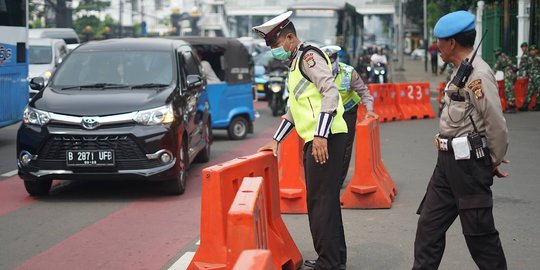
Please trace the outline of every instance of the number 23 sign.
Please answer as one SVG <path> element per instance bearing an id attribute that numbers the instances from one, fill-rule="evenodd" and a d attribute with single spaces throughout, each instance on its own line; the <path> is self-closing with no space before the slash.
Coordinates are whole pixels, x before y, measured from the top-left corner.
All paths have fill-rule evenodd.
<path id="1" fill-rule="evenodd" d="M 414 99 L 418 100 L 422 100 L 423 94 L 422 87 L 419 85 L 408 85 L 407 88 L 407 95 L 409 99 L 414 100 Z"/>

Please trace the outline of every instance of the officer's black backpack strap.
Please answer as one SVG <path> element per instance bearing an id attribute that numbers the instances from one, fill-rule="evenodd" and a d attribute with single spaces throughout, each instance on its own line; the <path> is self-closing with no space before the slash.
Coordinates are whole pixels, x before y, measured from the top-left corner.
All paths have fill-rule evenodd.
<path id="1" fill-rule="evenodd" d="M 330 64 L 323 51 L 317 47 L 310 45 L 306 45 L 302 47 L 302 52 L 299 57 L 300 57 L 299 61 L 301 62 L 299 64 L 298 62 L 298 67 L 303 77 L 309 81 L 310 82 L 312 82 L 309 78 L 304 72 L 301 67 L 302 61 L 304 56 L 308 51 L 312 50 L 319 54 L 322 58 L 326 60 L 327 64 Z"/>

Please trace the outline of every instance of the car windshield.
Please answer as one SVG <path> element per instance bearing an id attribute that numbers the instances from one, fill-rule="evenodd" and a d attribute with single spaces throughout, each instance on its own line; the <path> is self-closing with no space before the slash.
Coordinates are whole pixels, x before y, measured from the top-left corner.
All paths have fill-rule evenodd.
<path id="1" fill-rule="evenodd" d="M 51 84 L 59 88 L 73 89 L 77 86 L 102 85 L 125 85 L 129 86 L 152 85 L 170 85 L 173 79 L 173 66 L 171 54 L 167 52 L 139 51 L 86 51 L 80 52 L 74 51 L 64 62 L 61 67 L 57 70 L 54 78 Z M 114 89 L 119 87 L 113 87 L 108 89 Z"/>
<path id="2" fill-rule="evenodd" d="M 30 45 L 29 48 L 29 64 L 50 64 L 52 61 L 52 50 L 51 46 L 42 46 Z"/>

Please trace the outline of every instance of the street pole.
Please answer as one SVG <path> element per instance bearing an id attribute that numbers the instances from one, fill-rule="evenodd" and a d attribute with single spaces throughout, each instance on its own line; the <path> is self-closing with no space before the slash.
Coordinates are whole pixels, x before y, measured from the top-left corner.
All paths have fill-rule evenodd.
<path id="1" fill-rule="evenodd" d="M 536 38 L 535 35 L 535 30 L 536 10 L 536 2 L 535 0 L 531 0 L 530 3 L 529 20 L 530 24 L 529 31 L 529 44 L 533 44 L 534 43 Z"/>
<path id="2" fill-rule="evenodd" d="M 398 4 L 399 11 L 398 40 L 397 39 L 398 51 L 398 66 L 396 70 L 403 71 L 404 69 L 404 54 L 403 50 L 404 50 L 403 46 L 404 36 L 404 28 L 403 23 L 404 25 L 403 14 L 403 1 L 405 0 L 399 0 L 399 6 Z"/>
<path id="3" fill-rule="evenodd" d="M 509 0 L 504 0 L 503 5 L 503 10 L 504 8 L 503 15 L 503 52 L 507 53 L 508 55 L 509 51 Z"/>
<path id="4" fill-rule="evenodd" d="M 427 24 L 427 0 L 423 0 L 423 19 L 424 23 L 423 27 L 424 37 L 425 58 L 425 72 L 429 71 L 428 70 L 428 43 Z"/>
<path id="5" fill-rule="evenodd" d="M 119 0 L 119 38 L 122 38 L 122 34 L 123 22 L 122 18 L 123 12 L 123 0 Z"/>

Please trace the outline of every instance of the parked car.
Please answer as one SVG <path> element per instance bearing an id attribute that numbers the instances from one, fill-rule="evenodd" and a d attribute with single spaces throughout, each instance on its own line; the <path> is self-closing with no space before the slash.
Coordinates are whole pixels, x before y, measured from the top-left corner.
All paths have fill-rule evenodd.
<path id="1" fill-rule="evenodd" d="M 426 52 L 425 54 L 425 49 L 418 48 L 414 50 L 413 50 L 411 54 L 411 58 L 414 60 L 419 59 L 424 59 Z"/>
<path id="2" fill-rule="evenodd" d="M 29 39 L 28 43 L 29 45 L 29 78 L 38 77 L 42 77 L 45 79 L 45 83 L 52 75 L 56 68 L 67 54 L 67 50 L 65 41 L 61 39 L 53 39 L 46 38 L 42 39 Z M 37 94 L 37 90 L 29 89 L 30 96 L 29 94 L 30 99 Z"/>
<path id="3" fill-rule="evenodd" d="M 29 38 L 49 38 L 62 39 L 66 42 L 68 51 L 75 49 L 80 44 L 80 40 L 76 32 L 71 28 L 37 28 L 33 29 L 29 29 Z"/>
<path id="4" fill-rule="evenodd" d="M 167 190 L 173 194 L 182 194 L 185 190 L 188 168 L 193 160 L 207 162 L 210 156 L 210 127 L 208 106 L 198 106 L 199 98 L 205 89 L 206 82 L 202 79 L 200 64 L 188 43 L 178 40 L 150 39 L 113 39 L 84 44 L 69 54 L 53 75 L 45 87 L 43 77 L 33 78 L 30 83 L 32 89 L 41 90 L 30 102 L 24 112 L 23 121 L 17 133 L 17 154 L 18 174 L 23 179 L 27 192 L 33 196 L 46 195 L 50 189 L 52 179 L 87 180 L 124 180 L 139 179 L 153 181 L 166 181 Z"/>

